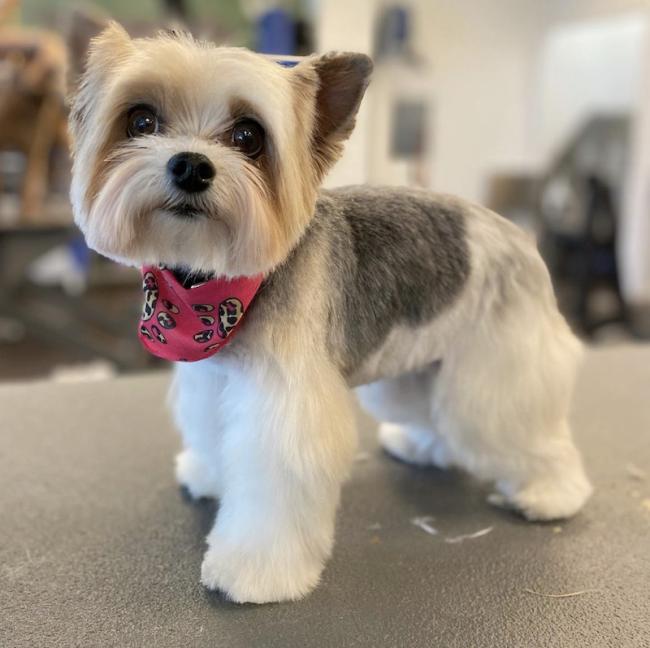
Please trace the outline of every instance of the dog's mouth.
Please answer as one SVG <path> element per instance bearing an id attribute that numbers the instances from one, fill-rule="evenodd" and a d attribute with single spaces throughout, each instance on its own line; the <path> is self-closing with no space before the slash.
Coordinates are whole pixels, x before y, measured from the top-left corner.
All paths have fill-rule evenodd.
<path id="1" fill-rule="evenodd" d="M 201 216 L 206 213 L 192 205 L 185 203 L 180 203 L 182 204 L 175 205 L 169 208 L 169 211 L 174 215 L 180 218 L 186 219 L 190 219 Z"/>
<path id="2" fill-rule="evenodd" d="M 190 268 L 182 266 L 177 266 L 170 269 L 174 276 L 183 287 L 187 289 L 200 285 L 208 281 L 214 277 L 214 273 L 207 273 L 193 270 Z"/>

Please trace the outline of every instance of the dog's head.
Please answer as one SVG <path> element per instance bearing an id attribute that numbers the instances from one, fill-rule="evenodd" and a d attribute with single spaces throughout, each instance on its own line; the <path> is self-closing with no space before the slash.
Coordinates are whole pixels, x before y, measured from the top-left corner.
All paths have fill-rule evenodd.
<path id="1" fill-rule="evenodd" d="M 202 273 L 235 276 L 267 272 L 283 260 L 300 237 L 312 216 L 317 189 L 325 172 L 336 161 L 350 132 L 373 65 L 365 55 L 341 53 L 308 58 L 293 68 L 285 68 L 267 58 L 239 48 L 223 48 L 195 41 L 187 35 L 163 34 L 153 39 L 131 39 L 121 27 L 113 23 L 91 43 L 87 68 L 72 106 L 70 125 L 74 146 L 74 163 L 71 195 L 76 219 L 91 247 L 114 259 L 134 265 L 161 263 Z"/>

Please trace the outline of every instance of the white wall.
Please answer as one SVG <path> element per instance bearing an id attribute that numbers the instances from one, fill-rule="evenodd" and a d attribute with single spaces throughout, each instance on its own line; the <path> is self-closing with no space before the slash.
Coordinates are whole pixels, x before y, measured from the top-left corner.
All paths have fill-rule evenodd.
<path id="1" fill-rule="evenodd" d="M 631 139 L 631 150 L 630 171 L 625 194 L 623 218 L 619 245 L 620 257 L 622 261 L 622 275 L 623 291 L 630 302 L 650 304 L 650 27 L 648 28 L 644 45 L 644 51 L 642 59 L 645 63 L 642 80 L 639 107 L 635 114 Z M 650 25 L 650 9 L 647 14 L 648 25 Z"/>
<path id="2" fill-rule="evenodd" d="M 647 10 L 650 6 L 649 0 L 545 0 L 539 3 L 544 5 L 547 24 L 554 24 L 565 23 L 571 21 L 586 20 L 609 17 L 637 10 Z"/>
<path id="3" fill-rule="evenodd" d="M 522 100 L 531 96 L 531 67 L 539 36 L 540 4 L 537 0 L 500 0 L 496 2 L 478 2 L 474 0 L 413 0 L 408 3 L 414 11 L 413 38 L 416 51 L 428 60 L 433 71 L 437 95 L 435 102 L 436 128 L 435 155 L 430 185 L 435 189 L 459 194 L 474 200 L 483 200 L 487 172 L 497 166 L 520 166 L 526 162 L 529 106 Z M 317 39 L 319 50 L 348 49 L 370 52 L 375 12 L 384 3 L 380 0 L 322 0 L 318 7 L 319 18 Z M 329 185 L 367 181 L 364 146 L 370 136 L 365 118 L 366 105 L 359 118 L 357 130 L 348 146 L 344 157 L 327 179 Z"/>
<path id="4" fill-rule="evenodd" d="M 534 0 L 504 0 L 485 2 L 473 0 L 437 0 L 419 3 L 419 15 L 415 37 L 417 50 L 426 52 L 432 63 L 437 91 L 437 145 L 432 180 L 434 189 L 455 193 L 477 201 L 484 200 L 488 174 L 499 168 L 520 168 L 528 164 L 530 99 L 532 95 L 534 54 L 540 38 L 541 2 Z"/>
<path id="5" fill-rule="evenodd" d="M 647 31 L 646 12 L 638 9 L 650 7 L 649 0 L 491 0 L 485 3 L 474 0 L 423 0 L 415 3 L 418 17 L 415 36 L 416 48 L 431 60 L 438 94 L 437 152 L 431 184 L 436 189 L 459 194 L 474 200 L 485 201 L 489 177 L 497 172 L 542 170 L 571 131 L 591 109 L 613 112 L 637 109 L 645 58 L 642 54 Z"/>
<path id="6" fill-rule="evenodd" d="M 377 0 L 322 0 L 315 8 L 317 32 L 316 39 L 318 52 L 323 52 L 331 50 L 355 51 L 372 54 L 373 24 Z M 368 107 L 365 101 L 360 109 L 356 127 L 347 145 L 344 156 L 330 172 L 325 182 L 326 186 L 335 186 L 366 183 L 367 179 L 367 140 L 370 135 L 367 115 Z"/>
<path id="7" fill-rule="evenodd" d="M 648 23 L 644 13 L 635 12 L 618 16 L 553 25 L 549 29 L 543 43 L 540 55 L 540 82 L 538 92 L 539 100 L 535 103 L 534 151 L 542 161 L 550 160 L 571 135 L 592 114 L 632 114 L 639 106 L 644 59 L 643 52 Z"/>
<path id="8" fill-rule="evenodd" d="M 638 50 L 642 37 L 638 15 L 629 17 L 631 10 L 649 6 L 649 0 L 406 0 L 414 12 L 413 39 L 416 51 L 430 62 L 437 91 L 436 110 L 436 153 L 430 186 L 478 200 L 484 199 L 488 175 L 498 169 L 539 168 L 593 99 L 611 109 L 626 107 L 638 99 L 629 92 L 640 72 Z M 384 0 L 322 0 L 317 3 L 318 49 L 353 49 L 370 53 L 374 15 Z M 363 106 L 358 127 L 345 157 L 329 178 L 331 184 L 366 181 L 364 145 L 369 135 Z M 594 23 L 585 26 L 582 22 L 596 17 L 609 18 L 622 16 L 615 27 Z M 606 71 L 599 83 L 591 83 L 599 67 Z M 594 96 L 594 89 L 600 88 L 600 96 Z"/>

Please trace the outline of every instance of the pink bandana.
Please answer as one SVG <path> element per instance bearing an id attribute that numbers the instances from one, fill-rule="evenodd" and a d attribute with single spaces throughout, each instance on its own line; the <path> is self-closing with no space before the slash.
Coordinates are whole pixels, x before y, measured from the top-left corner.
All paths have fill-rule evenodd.
<path id="1" fill-rule="evenodd" d="M 169 269 L 145 265 L 142 270 L 145 301 L 139 331 L 139 338 L 144 347 L 155 356 L 172 361 L 197 361 L 211 356 L 227 345 L 241 323 L 245 312 L 257 292 L 262 281 L 262 276 L 212 279 L 186 289 Z"/>

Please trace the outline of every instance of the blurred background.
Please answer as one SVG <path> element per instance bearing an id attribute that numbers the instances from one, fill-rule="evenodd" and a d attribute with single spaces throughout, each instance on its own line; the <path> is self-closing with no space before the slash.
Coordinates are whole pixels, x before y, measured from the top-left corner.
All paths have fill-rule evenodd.
<path id="1" fill-rule="evenodd" d="M 67 196 L 70 171 L 66 125 L 66 91 L 77 82 L 89 41 L 111 17 L 121 21 L 133 35 L 148 35 L 163 27 L 184 26 L 199 37 L 279 55 L 302 55 L 338 48 L 368 52 L 377 63 L 373 81 L 344 157 L 327 178 L 327 186 L 356 183 L 407 184 L 455 194 L 487 205 L 534 233 L 552 273 L 561 307 L 576 332 L 592 345 L 650 340 L 650 0 L 409 0 L 390 2 L 379 0 L 100 0 L 93 2 L 58 0 L 0 0 L 0 381 L 30 379 L 87 380 L 160 366 L 140 348 L 135 334 L 142 298 L 138 273 L 113 264 L 89 251 L 73 224 Z"/>

